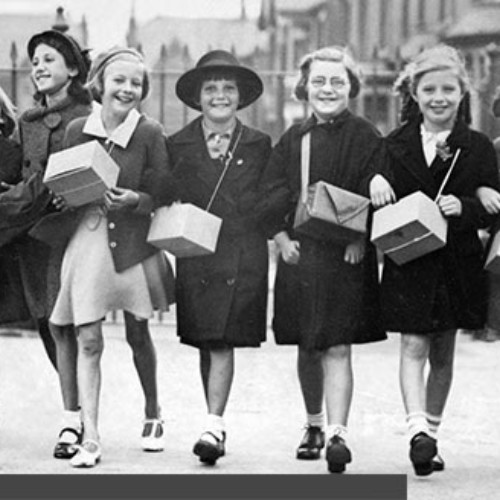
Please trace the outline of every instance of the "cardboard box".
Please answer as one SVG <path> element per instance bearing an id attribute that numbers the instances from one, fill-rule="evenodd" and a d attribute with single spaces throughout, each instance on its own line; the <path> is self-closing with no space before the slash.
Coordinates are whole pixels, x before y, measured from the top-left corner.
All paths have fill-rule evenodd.
<path id="1" fill-rule="evenodd" d="M 447 221 L 441 213 L 436 203 L 421 191 L 417 191 L 393 204 L 378 210 L 374 213 L 371 235 L 371 241 L 387 256 L 400 265 L 415 259 L 445 246 L 447 239 Z"/>
<path id="2" fill-rule="evenodd" d="M 63 198 L 68 206 L 75 207 L 101 200 L 105 191 L 116 185 L 120 170 L 118 166 L 102 146 L 96 141 L 92 141 L 50 155 L 43 181 L 45 185 L 55 193 Z"/>
<path id="3" fill-rule="evenodd" d="M 215 252 L 222 219 L 194 205 L 187 203 L 175 203 L 169 207 L 161 207 L 155 211 L 148 236 L 148 242 L 153 245 L 169 252 L 178 258 L 191 257 L 213 254 Z"/>
<path id="4" fill-rule="evenodd" d="M 358 239 L 362 234 L 366 233 L 367 220 L 369 211 L 370 199 L 329 184 L 322 180 L 309 186 L 306 204 L 299 200 L 294 223 L 294 229 L 299 233 L 304 234 L 312 238 L 345 243 Z"/>
<path id="5" fill-rule="evenodd" d="M 498 231 L 493 238 L 493 239 L 486 261 L 485 265 L 485 269 L 496 274 L 500 274 L 500 231 Z"/>

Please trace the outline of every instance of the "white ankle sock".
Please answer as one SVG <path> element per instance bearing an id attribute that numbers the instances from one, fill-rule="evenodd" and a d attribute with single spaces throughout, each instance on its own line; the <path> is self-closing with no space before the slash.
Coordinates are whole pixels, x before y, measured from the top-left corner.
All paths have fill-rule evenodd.
<path id="1" fill-rule="evenodd" d="M 212 414 L 208 414 L 206 419 L 205 430 L 207 432 L 213 433 L 218 438 L 222 440 L 223 436 L 223 432 L 225 431 L 225 423 L 223 418 L 224 417 Z"/>
<path id="2" fill-rule="evenodd" d="M 435 439 L 437 439 L 438 430 L 440 425 L 442 421 L 442 415 L 438 416 L 427 413 L 426 416 L 427 423 L 429 431 L 429 435 Z"/>
<path id="3" fill-rule="evenodd" d="M 74 411 L 64 410 L 63 413 L 62 423 L 62 427 L 67 427 L 72 428 L 81 433 L 82 426 L 81 419 L 80 410 Z"/>
<path id="4" fill-rule="evenodd" d="M 307 414 L 307 424 L 310 426 L 318 427 L 322 429 L 324 428 L 325 424 L 325 415 L 323 411 L 317 414 Z"/>
<path id="5" fill-rule="evenodd" d="M 347 427 L 341 424 L 333 424 L 327 426 L 326 436 L 329 439 L 336 435 L 343 439 L 345 442 L 347 439 L 348 431 Z"/>
<path id="6" fill-rule="evenodd" d="M 426 432 L 424 433 L 429 434 L 429 428 L 425 412 L 421 411 L 416 411 L 418 412 L 414 412 L 407 414 L 406 418 L 408 429 L 408 434 L 410 438 L 421 432 Z"/>

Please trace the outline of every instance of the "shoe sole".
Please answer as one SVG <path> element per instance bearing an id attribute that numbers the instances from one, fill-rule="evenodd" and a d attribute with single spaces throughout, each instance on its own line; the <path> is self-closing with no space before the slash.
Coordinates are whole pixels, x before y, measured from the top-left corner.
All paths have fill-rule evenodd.
<path id="1" fill-rule="evenodd" d="M 410 459 L 417 476 L 426 476 L 431 474 L 435 471 L 432 458 L 437 454 L 437 448 L 436 444 L 428 440 L 424 440 L 420 443 L 418 442 L 410 449 Z"/>
<path id="2" fill-rule="evenodd" d="M 350 452 L 348 448 L 343 446 L 332 446 L 327 449 L 327 453 L 326 460 L 327 458 L 328 468 L 329 472 L 334 473 L 340 473 L 344 472 L 346 468 L 346 464 L 352 462 L 352 457 Z"/>
<path id="3" fill-rule="evenodd" d="M 201 442 L 197 442 L 193 449 L 193 453 L 199 457 L 200 461 L 209 465 L 215 465 L 217 459 L 225 455 L 225 453 L 220 451 L 213 445 L 209 443 Z"/>
<path id="4" fill-rule="evenodd" d="M 71 464 L 72 467 L 77 468 L 91 468 L 95 467 L 99 462 L 100 464 L 101 459 L 102 458 L 98 457 L 93 464 L 87 463 L 75 464 Z"/>
<path id="5" fill-rule="evenodd" d="M 309 450 L 307 451 L 297 451 L 296 456 L 297 459 L 302 460 L 315 460 L 320 459 L 321 455 L 321 450 Z"/>

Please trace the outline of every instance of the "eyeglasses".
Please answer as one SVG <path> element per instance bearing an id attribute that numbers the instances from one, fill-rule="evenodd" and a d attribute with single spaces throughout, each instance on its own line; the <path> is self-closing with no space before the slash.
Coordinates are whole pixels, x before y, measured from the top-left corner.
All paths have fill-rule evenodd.
<path id="1" fill-rule="evenodd" d="M 330 86 L 335 90 L 341 90 L 348 84 L 344 79 L 332 77 L 329 81 Z M 319 88 L 324 87 L 328 80 L 324 77 L 318 76 L 310 80 L 310 84 L 315 88 Z"/>

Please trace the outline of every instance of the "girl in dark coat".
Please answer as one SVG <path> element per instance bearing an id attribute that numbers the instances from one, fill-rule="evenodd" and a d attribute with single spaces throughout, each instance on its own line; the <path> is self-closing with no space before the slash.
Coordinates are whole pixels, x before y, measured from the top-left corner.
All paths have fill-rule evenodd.
<path id="1" fill-rule="evenodd" d="M 212 464 L 225 453 L 225 430 L 223 416 L 233 379 L 234 347 L 258 347 L 266 338 L 266 318 L 268 258 L 267 239 L 259 228 L 255 216 L 258 183 L 271 150 L 270 138 L 261 132 L 244 126 L 236 117 L 236 111 L 249 105 L 259 97 L 263 89 L 261 80 L 254 72 L 239 65 L 238 61 L 228 52 L 216 50 L 202 57 L 195 68 L 182 75 L 176 86 L 177 96 L 188 106 L 202 112 L 201 116 L 168 139 L 168 146 L 181 201 L 205 208 L 221 175 L 224 165 L 230 162 L 210 211 L 223 220 L 215 254 L 207 256 L 177 259 L 177 311 L 178 333 L 182 342 L 200 348 L 200 366 L 208 413 L 205 430 L 193 450 L 203 463 Z"/>
<path id="2" fill-rule="evenodd" d="M 29 314 L 24 297 L 19 267 L 17 247 L 15 243 L 0 246 L 0 325 L 29 319 Z M 20 145 L 11 138 L 17 124 L 14 107 L 9 98 L 0 86 L 0 193 L 20 181 L 22 156 Z"/>
<path id="3" fill-rule="evenodd" d="M 434 200 L 455 155 L 459 152 L 455 166 L 437 203 L 448 224 L 447 242 L 445 247 L 402 265 L 385 258 L 382 282 L 382 302 L 384 325 L 390 331 L 401 332 L 400 384 L 408 422 L 410 442 L 410 459 L 417 475 L 426 475 L 444 468 L 444 463 L 437 453 L 437 432 L 451 385 L 456 331 L 460 328 L 469 329 L 482 328 L 485 320 L 486 304 L 482 246 L 477 231 L 487 223 L 486 213 L 475 194 L 479 186 L 498 187 L 498 178 L 494 148 L 486 136 L 469 128 L 468 81 L 463 62 L 458 53 L 450 47 L 440 46 L 419 54 L 405 69 L 395 85 L 404 101 L 403 116 L 404 124 L 387 137 L 381 162 L 386 177 L 376 176 L 371 185 L 373 205 L 380 206 L 420 190 Z M 430 365 L 428 379 L 424 380 L 424 370 L 427 359 Z"/>
<path id="4" fill-rule="evenodd" d="M 293 230 L 294 215 L 301 189 L 301 142 L 305 134 L 311 134 L 310 184 L 321 180 L 358 194 L 367 195 L 367 184 L 372 175 L 372 159 L 380 144 L 380 135 L 371 123 L 350 113 L 347 102 L 358 94 L 360 85 L 357 66 L 342 47 L 322 48 L 305 57 L 300 66 L 301 76 L 295 90 L 296 97 L 309 102 L 313 112 L 309 119 L 288 129 L 275 147 L 263 178 L 264 194 L 263 214 L 266 225 L 279 250 L 279 259 L 275 287 L 274 319 L 273 326 L 277 343 L 298 345 L 298 374 L 307 413 L 306 432 L 297 451 L 297 459 L 318 459 L 325 442 L 323 403 L 325 398 L 328 423 L 327 435 L 328 443 L 326 458 L 330 472 L 344 472 L 346 463 L 351 462 L 351 455 L 346 443 L 348 418 L 353 389 L 353 379 L 351 363 L 351 345 L 385 339 L 385 334 L 380 327 L 378 306 L 376 253 L 365 235 L 350 243 L 325 241 L 301 235 Z"/>

